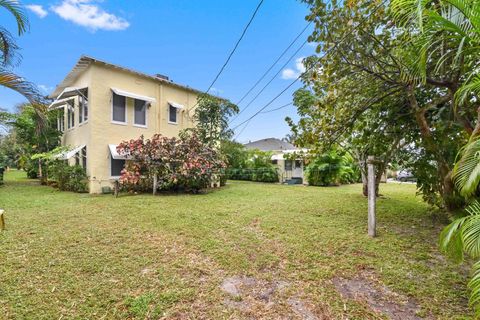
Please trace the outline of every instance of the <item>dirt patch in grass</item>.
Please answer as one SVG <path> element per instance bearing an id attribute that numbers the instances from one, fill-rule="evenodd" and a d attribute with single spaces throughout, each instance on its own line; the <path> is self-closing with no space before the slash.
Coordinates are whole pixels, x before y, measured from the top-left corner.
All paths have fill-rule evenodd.
<path id="1" fill-rule="evenodd" d="M 414 300 L 391 291 L 388 287 L 374 282 L 364 275 L 360 275 L 353 279 L 349 279 L 337 277 L 333 279 L 333 283 L 336 289 L 344 299 L 350 299 L 355 300 L 361 303 L 365 303 L 375 312 L 384 315 L 393 320 L 412 320 L 425 319 L 417 315 L 420 310 L 419 306 Z"/>
<path id="2" fill-rule="evenodd" d="M 301 319 L 310 320 L 331 319 L 323 310 L 316 310 L 315 306 L 305 301 L 297 295 L 289 297 L 289 293 L 286 289 L 294 289 L 291 283 L 281 280 L 268 281 L 246 276 L 236 276 L 225 278 L 220 288 L 227 296 L 223 303 L 229 308 L 237 310 L 244 316 L 252 314 L 266 318 L 274 314 L 283 319 L 290 319 L 294 316 Z"/>

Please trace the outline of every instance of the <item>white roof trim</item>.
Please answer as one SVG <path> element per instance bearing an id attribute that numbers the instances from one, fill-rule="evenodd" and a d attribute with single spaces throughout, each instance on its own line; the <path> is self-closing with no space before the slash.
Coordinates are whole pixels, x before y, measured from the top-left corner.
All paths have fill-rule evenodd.
<path id="1" fill-rule="evenodd" d="M 66 98 L 64 99 L 56 100 L 51 103 L 48 107 L 48 109 L 54 109 L 61 108 L 68 104 L 67 102 L 70 100 L 72 100 L 72 98 Z"/>
<path id="2" fill-rule="evenodd" d="M 112 158 L 116 160 L 128 160 L 133 158 L 129 155 L 122 155 L 117 152 L 117 145 L 113 144 L 108 144 L 109 148 Z"/>
<path id="3" fill-rule="evenodd" d="M 111 88 L 111 89 L 115 94 L 131 98 L 139 100 L 141 100 L 149 102 L 154 102 L 157 100 L 154 98 L 137 94 L 129 92 L 119 89 L 115 88 Z"/>
<path id="4" fill-rule="evenodd" d="M 63 160 L 67 160 L 71 158 L 77 153 L 82 150 L 85 146 L 86 145 L 81 145 L 69 151 L 65 151 L 55 156 L 56 159 Z"/>
<path id="5" fill-rule="evenodd" d="M 179 109 L 183 109 L 185 107 L 182 105 L 174 102 L 168 101 L 168 104 L 175 108 Z"/>

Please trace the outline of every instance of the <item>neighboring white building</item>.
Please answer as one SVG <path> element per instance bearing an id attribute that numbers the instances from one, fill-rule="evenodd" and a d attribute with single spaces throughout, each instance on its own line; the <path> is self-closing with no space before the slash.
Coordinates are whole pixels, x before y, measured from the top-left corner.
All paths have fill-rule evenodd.
<path id="1" fill-rule="evenodd" d="M 273 164 L 278 167 L 280 182 L 285 183 L 298 184 L 305 183 L 304 174 L 304 161 L 302 156 L 292 159 L 290 155 L 297 153 L 298 154 L 304 153 L 308 151 L 307 149 L 302 149 L 296 148 L 293 144 L 276 138 L 267 138 L 243 144 L 248 149 L 254 150 L 257 149 L 261 151 L 272 152 L 273 154 L 271 159 Z"/>

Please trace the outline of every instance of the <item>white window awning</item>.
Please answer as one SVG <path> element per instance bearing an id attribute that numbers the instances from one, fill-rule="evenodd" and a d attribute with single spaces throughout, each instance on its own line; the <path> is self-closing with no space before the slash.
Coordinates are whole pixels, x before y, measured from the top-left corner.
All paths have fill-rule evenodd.
<path id="1" fill-rule="evenodd" d="M 48 108 L 50 109 L 54 109 L 63 107 L 66 101 L 73 99 L 73 97 L 77 96 L 81 96 L 86 99 L 87 99 L 88 93 L 88 88 L 86 87 L 67 87 L 60 93 L 54 101 L 50 104 Z"/>
<path id="2" fill-rule="evenodd" d="M 119 154 L 117 151 L 117 145 L 113 144 L 108 144 L 109 148 L 112 158 L 116 160 L 129 160 L 133 158 L 130 155 L 126 154 Z"/>
<path id="3" fill-rule="evenodd" d="M 76 154 L 82 150 L 85 146 L 86 145 L 82 145 L 77 147 L 76 147 L 71 150 L 62 152 L 54 157 L 55 158 L 61 160 L 67 160 L 71 158 Z"/>
<path id="4" fill-rule="evenodd" d="M 185 107 L 182 105 L 174 102 L 168 101 L 168 104 L 175 108 L 179 109 L 183 109 Z"/>
<path id="5" fill-rule="evenodd" d="M 112 91 L 116 94 L 122 96 L 144 101 L 149 102 L 151 103 L 156 101 L 156 99 L 151 97 L 141 95 L 129 92 L 115 88 L 111 88 Z"/>
<path id="6" fill-rule="evenodd" d="M 276 155 L 272 155 L 271 160 L 282 160 L 284 159 L 283 154 L 274 154 Z"/>

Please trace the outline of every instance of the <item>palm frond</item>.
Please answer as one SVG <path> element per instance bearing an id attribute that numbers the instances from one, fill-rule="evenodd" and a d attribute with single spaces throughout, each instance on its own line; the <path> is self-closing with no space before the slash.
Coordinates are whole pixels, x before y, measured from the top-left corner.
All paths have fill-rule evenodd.
<path id="1" fill-rule="evenodd" d="M 470 214 L 464 222 L 461 227 L 461 233 L 464 251 L 470 256 L 474 258 L 480 258 L 480 204 L 476 201 L 468 206 L 467 210 Z"/>
<path id="2" fill-rule="evenodd" d="M 29 27 L 29 24 L 28 17 L 22 6 L 19 2 L 18 0 L 0 0 L 0 8 L 3 8 L 9 11 L 14 17 L 16 21 L 18 33 L 18 35 L 21 35 L 27 31 Z"/>
<path id="3" fill-rule="evenodd" d="M 27 81 L 23 78 L 11 72 L 1 69 L 0 70 L 0 86 L 2 86 L 13 90 L 27 98 L 31 104 L 35 106 L 42 105 L 46 103 L 46 98 L 41 94 L 40 94 L 35 85 Z"/>
<path id="4" fill-rule="evenodd" d="M 459 262 L 463 261 L 464 256 L 463 255 L 462 227 L 469 217 L 468 216 L 456 220 L 443 229 L 440 235 L 439 245 L 440 251 L 446 254 L 455 261 Z"/>
<path id="5" fill-rule="evenodd" d="M 469 301 L 470 305 L 475 307 L 477 315 L 479 314 L 479 309 L 478 307 L 480 303 L 480 261 L 477 261 L 472 267 L 472 276 L 468 284 L 468 288 L 472 291 L 471 292 Z"/>
<path id="6" fill-rule="evenodd" d="M 6 66 L 15 64 L 20 61 L 20 57 L 17 52 L 19 48 L 16 44 L 15 41 L 9 31 L 2 27 L 0 27 L 0 65 Z"/>
<path id="7" fill-rule="evenodd" d="M 480 179 L 480 139 L 475 138 L 460 150 L 460 160 L 455 165 L 453 172 L 453 180 L 456 187 L 463 196 L 470 196 L 476 192 Z"/>
<path id="8" fill-rule="evenodd" d="M 424 15 L 424 11 L 431 0 L 391 0 L 391 6 L 392 10 L 394 19 L 404 26 L 414 24 L 418 26 L 419 30 L 423 30 Z"/>
<path id="9" fill-rule="evenodd" d="M 480 96 L 480 74 L 473 74 L 470 79 L 463 84 L 455 94 L 455 98 L 458 102 L 459 104 L 463 104 L 468 98 L 472 96 L 472 94 L 479 96 Z"/>

